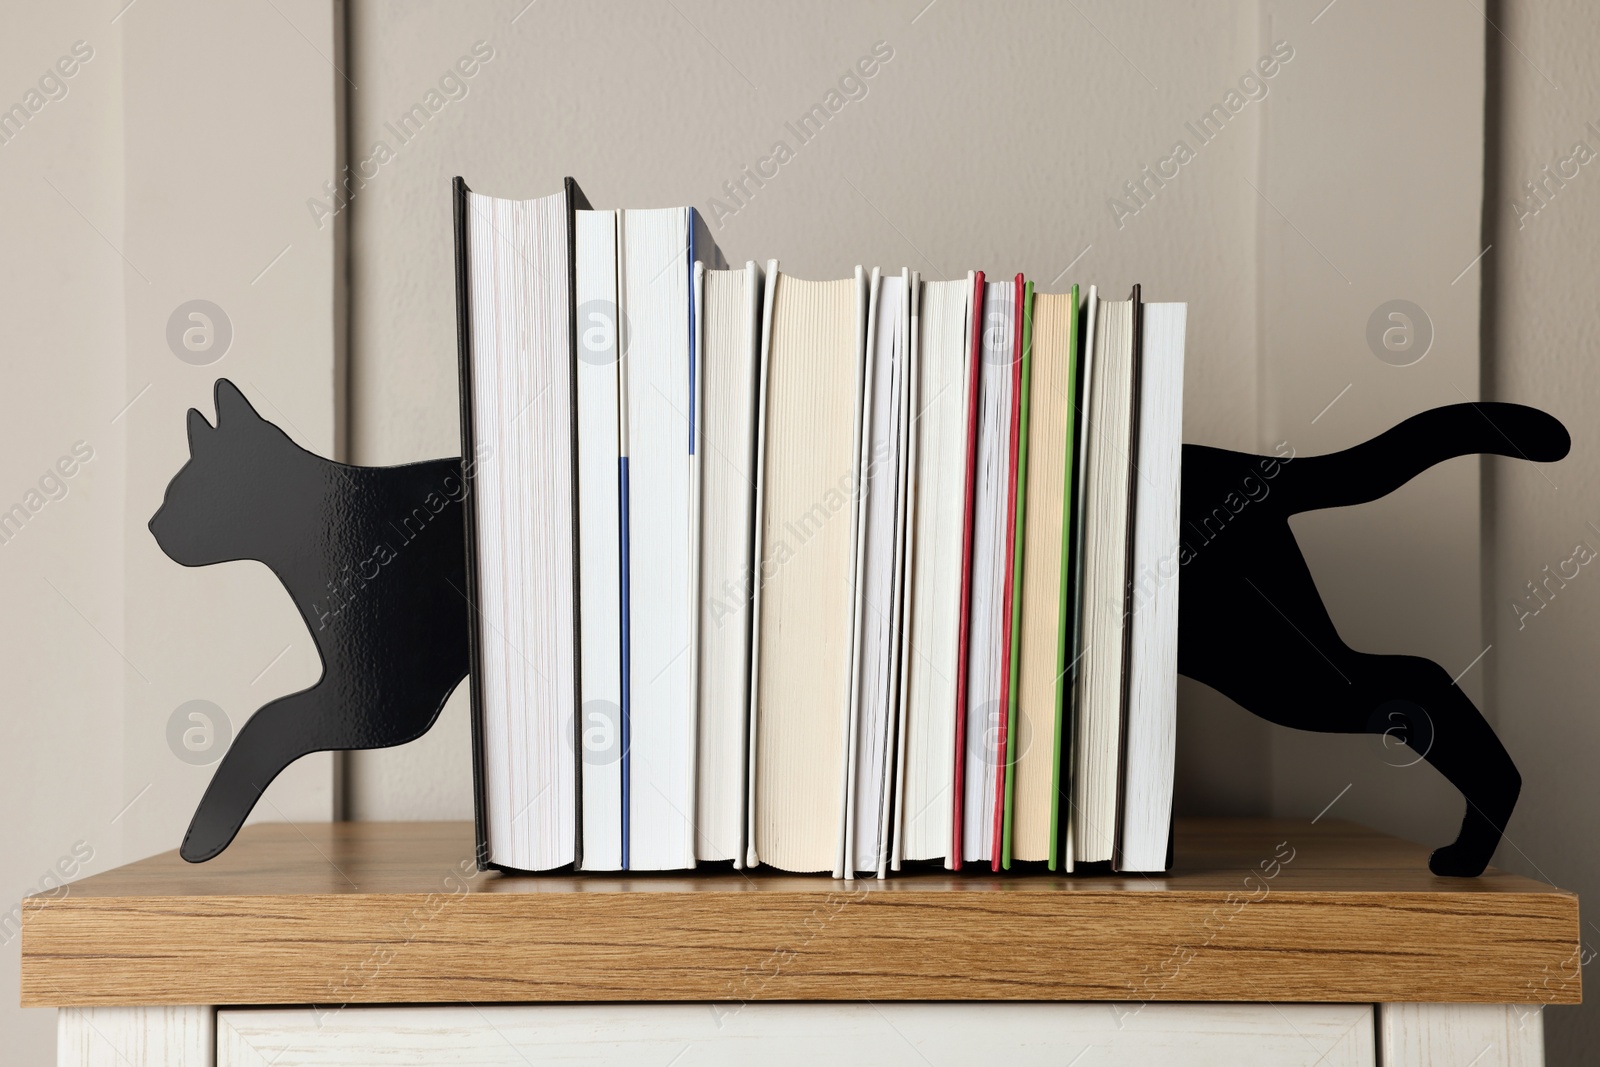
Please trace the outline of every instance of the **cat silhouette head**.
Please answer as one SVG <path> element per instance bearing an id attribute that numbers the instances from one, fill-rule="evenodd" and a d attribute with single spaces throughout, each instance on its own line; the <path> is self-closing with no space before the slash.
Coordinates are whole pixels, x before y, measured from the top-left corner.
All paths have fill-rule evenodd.
<path id="1" fill-rule="evenodd" d="M 273 521 L 286 510 L 282 484 L 286 455 L 302 452 L 279 428 L 262 418 L 232 382 L 220 377 L 215 384 L 216 426 L 209 423 L 199 410 L 191 408 L 186 416 L 190 458 L 169 483 L 162 505 L 147 524 L 161 549 L 176 562 L 191 567 L 248 558 L 257 559 L 262 532 L 280 524 Z"/>

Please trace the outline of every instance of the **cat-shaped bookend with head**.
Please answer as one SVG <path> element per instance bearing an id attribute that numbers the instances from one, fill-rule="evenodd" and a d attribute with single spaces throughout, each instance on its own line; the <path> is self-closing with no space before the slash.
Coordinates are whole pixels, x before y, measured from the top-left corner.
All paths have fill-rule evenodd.
<path id="1" fill-rule="evenodd" d="M 210 859 L 227 847 L 270 782 L 297 758 L 316 751 L 389 747 L 413 740 L 429 730 L 453 689 L 467 673 L 467 612 L 462 501 L 466 492 L 461 460 L 450 458 L 385 468 L 351 466 L 327 460 L 298 447 L 280 428 L 262 418 L 230 381 L 220 378 L 215 384 L 216 427 L 193 408 L 188 413 L 189 462 L 175 475 L 149 528 L 164 552 L 178 563 L 192 567 L 245 559 L 266 563 L 290 594 L 316 644 L 324 670 L 316 685 L 265 704 L 247 720 L 218 764 L 179 850 L 192 863 Z"/>
<path id="2" fill-rule="evenodd" d="M 227 846 L 272 778 L 300 756 L 321 750 L 387 747 L 411 741 L 428 730 L 468 665 L 462 462 L 453 458 L 386 468 L 354 467 L 315 457 L 259 416 L 230 381 L 216 382 L 217 426 L 189 411 L 190 461 L 173 480 L 150 528 L 165 553 L 188 567 L 249 558 L 267 563 L 294 599 L 320 651 L 324 672 L 316 686 L 266 704 L 245 723 L 217 768 L 179 851 L 189 861 L 209 860 Z M 1427 411 L 1348 451 L 1314 457 L 1261 456 L 1193 445 L 1183 446 L 1180 566 L 1179 670 L 1273 723 L 1312 731 L 1379 734 L 1407 743 L 1462 792 L 1468 806 L 1459 837 L 1430 858 L 1435 874 L 1471 876 L 1484 871 L 1521 791 L 1519 773 L 1491 728 L 1442 667 L 1426 659 L 1355 652 L 1339 639 L 1287 521 L 1294 513 L 1374 501 L 1444 459 L 1481 452 L 1551 462 L 1567 454 L 1571 438 L 1555 418 L 1519 404 L 1456 404 Z"/>

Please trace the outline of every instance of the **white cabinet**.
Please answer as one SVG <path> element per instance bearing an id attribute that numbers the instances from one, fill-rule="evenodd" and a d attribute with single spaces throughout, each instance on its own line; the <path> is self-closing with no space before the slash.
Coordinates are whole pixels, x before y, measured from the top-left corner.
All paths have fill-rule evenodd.
<path id="1" fill-rule="evenodd" d="M 1369 1005 L 1158 1004 L 815 1004 L 666 1004 L 219 1010 L 216 1017 L 217 1067 L 369 1067 L 422 1067 L 445 1063 L 521 1067 L 565 1064 L 760 1067 L 868 1064 L 878 1067 L 968 1067 L 975 1063 L 999 1063 L 1011 1067 L 1149 1067 L 1372 1067 L 1376 1061 L 1374 1009 Z"/>

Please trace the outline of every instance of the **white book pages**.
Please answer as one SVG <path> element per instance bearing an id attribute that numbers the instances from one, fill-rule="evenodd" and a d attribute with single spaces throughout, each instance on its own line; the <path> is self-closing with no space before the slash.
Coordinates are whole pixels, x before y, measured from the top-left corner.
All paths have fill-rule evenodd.
<path id="1" fill-rule="evenodd" d="M 1134 306 L 1131 301 L 1100 301 L 1093 347 L 1093 381 L 1089 391 L 1089 427 L 1085 481 L 1081 653 L 1078 675 L 1074 797 L 1075 859 L 1084 863 L 1112 860 L 1116 830 L 1123 694 L 1125 605 L 1130 521 L 1129 477 L 1132 440 Z"/>
<path id="2" fill-rule="evenodd" d="M 584 702 L 581 721 L 583 850 L 582 869 L 596 872 L 622 868 L 622 803 L 620 508 L 616 211 L 576 211 L 577 398 L 579 495 L 580 643 Z"/>
<path id="3" fill-rule="evenodd" d="M 854 664 L 855 730 L 850 804 L 851 870 L 876 872 L 885 859 L 884 822 L 888 796 L 892 703 L 898 639 L 894 625 L 901 455 L 903 318 L 906 306 L 906 280 L 900 276 L 878 277 L 876 270 L 868 340 L 868 379 L 863 422 L 858 496 L 861 515 L 859 576 L 856 588 L 856 634 Z"/>
<path id="4" fill-rule="evenodd" d="M 992 860 L 998 773 L 997 744 L 1006 710 L 1000 703 L 1002 677 L 1009 668 L 1005 637 L 1007 603 L 1005 593 L 1011 579 L 1006 567 L 1012 455 L 1010 445 L 1014 398 L 1015 284 L 1009 281 L 985 283 L 979 378 L 980 388 L 977 452 L 974 468 L 973 523 L 963 800 L 963 860 L 986 861 Z"/>
<path id="5" fill-rule="evenodd" d="M 693 867 L 694 751 L 695 737 L 691 691 L 693 609 L 691 550 L 691 282 L 688 209 L 625 210 L 621 230 L 629 493 L 628 567 L 629 669 L 629 868 L 637 871 Z"/>
<path id="6" fill-rule="evenodd" d="M 576 673 L 573 521 L 574 517 L 571 304 L 567 195 L 563 193 L 528 202 L 467 194 L 473 423 L 477 441 L 489 454 L 477 464 L 471 505 L 476 509 L 483 791 L 489 862 L 525 870 L 545 870 L 574 862 L 577 845 Z"/>
<path id="7" fill-rule="evenodd" d="M 901 270 L 902 298 L 898 324 L 901 336 L 899 347 L 897 443 L 897 499 L 895 513 L 892 626 L 893 642 L 884 800 L 880 807 L 878 877 L 885 878 L 891 867 L 898 870 L 899 858 L 895 848 L 903 749 L 902 742 L 905 719 L 906 624 L 909 596 L 906 567 L 910 544 L 912 442 L 911 425 L 911 402 L 916 374 L 915 355 L 916 317 L 919 304 L 919 277 L 908 269 Z"/>
<path id="8" fill-rule="evenodd" d="M 918 335 L 918 378 L 910 422 L 916 453 L 911 549 L 907 563 L 910 591 L 906 625 L 907 700 L 904 785 L 900 819 L 903 860 L 948 860 L 952 841 L 953 789 L 955 760 L 956 664 L 958 659 L 965 487 L 966 422 L 973 279 L 928 282 L 922 284 Z"/>
<path id="9" fill-rule="evenodd" d="M 1129 699 L 1126 725 L 1119 870 L 1151 872 L 1166 869 L 1172 813 L 1176 736 L 1177 668 L 1183 372 L 1187 305 L 1182 303 L 1148 303 L 1144 308 L 1132 585 L 1133 599 Z"/>

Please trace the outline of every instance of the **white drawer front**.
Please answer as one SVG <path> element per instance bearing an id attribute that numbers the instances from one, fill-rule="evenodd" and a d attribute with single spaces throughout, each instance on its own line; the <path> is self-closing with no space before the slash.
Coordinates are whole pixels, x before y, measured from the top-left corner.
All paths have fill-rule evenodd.
<path id="1" fill-rule="evenodd" d="M 218 1067 L 355 1067 L 451 1064 L 521 1067 L 569 1064 L 692 1067 L 775 1067 L 860 1064 L 888 1067 L 970 1067 L 975 1063 L 1001 1063 L 1008 1067 L 1145 1067 L 1154 1063 L 1172 1067 L 1372 1067 L 1375 1063 L 1374 1011 L 1367 1005 L 1274 1005 L 952 1004 L 769 1004 L 669 1004 L 222 1010 L 217 1016 Z"/>

